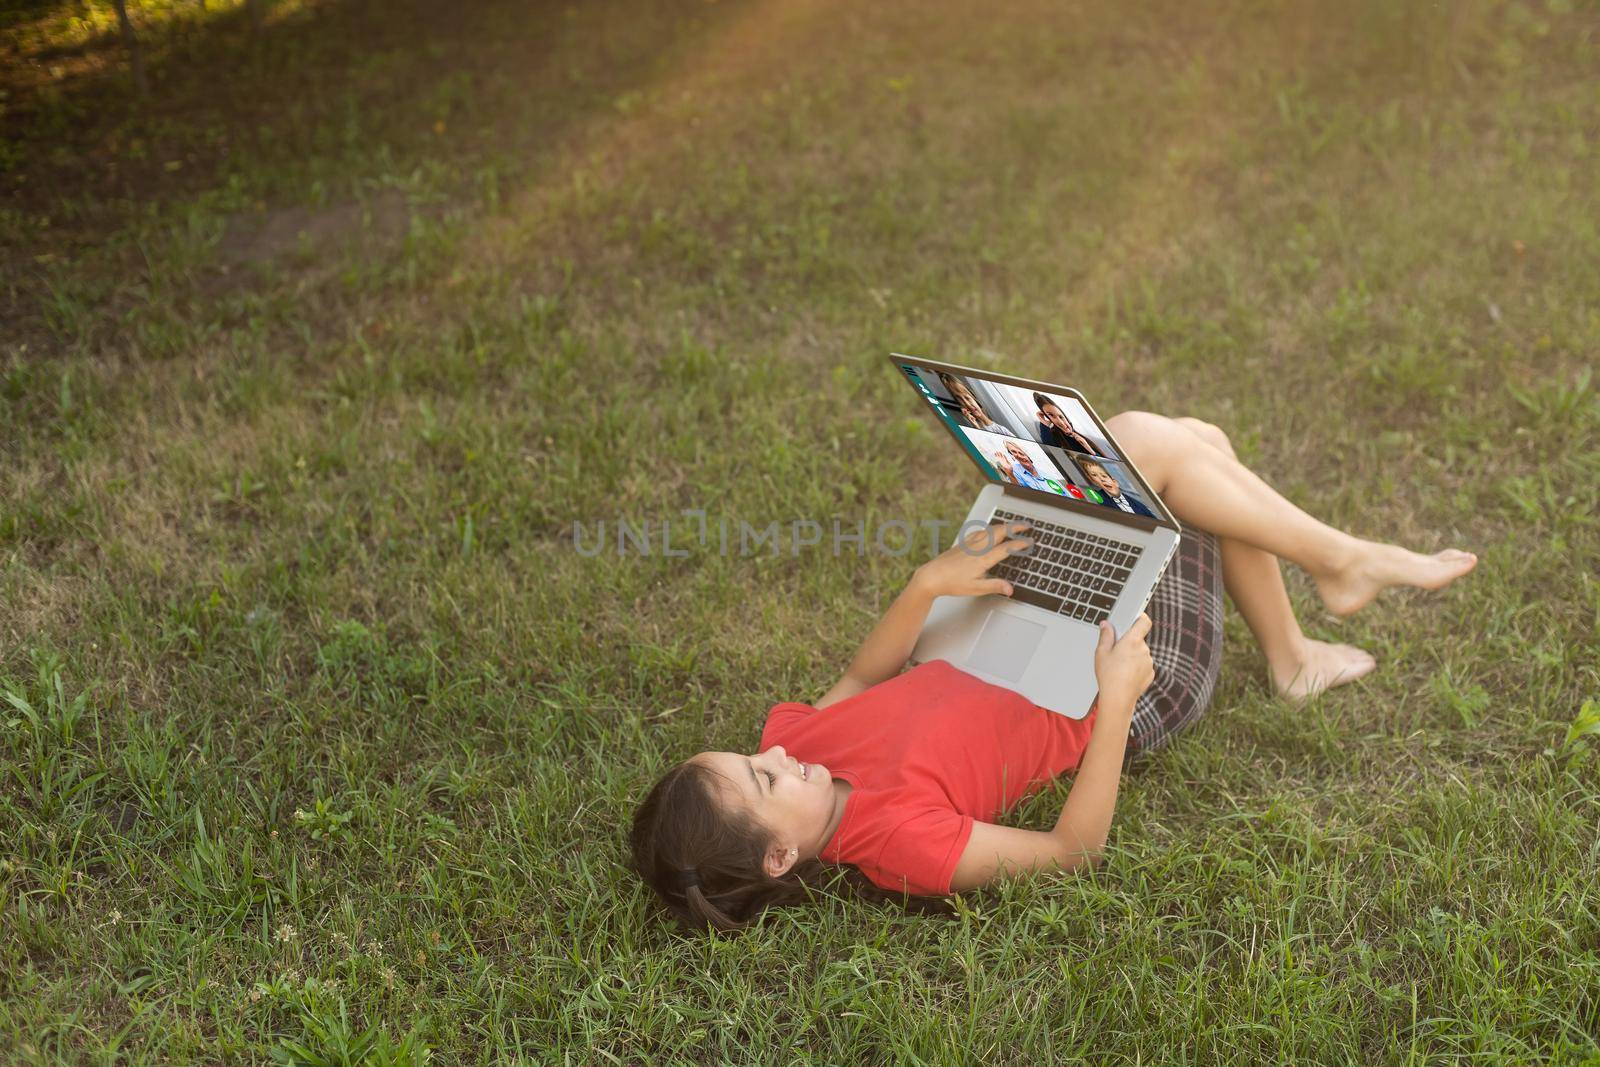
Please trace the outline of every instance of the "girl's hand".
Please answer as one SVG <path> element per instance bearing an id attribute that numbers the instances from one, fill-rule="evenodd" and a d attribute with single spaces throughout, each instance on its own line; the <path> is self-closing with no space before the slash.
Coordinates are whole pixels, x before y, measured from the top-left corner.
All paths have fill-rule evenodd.
<path id="1" fill-rule="evenodd" d="M 1119 639 L 1109 621 L 1101 621 L 1099 640 L 1095 656 L 1095 667 L 1102 705 L 1131 711 L 1135 702 L 1154 680 L 1153 659 L 1145 640 L 1153 622 L 1146 613 L 1141 613 Z"/>
<path id="2" fill-rule="evenodd" d="M 910 585 L 930 597 L 948 596 L 1011 595 L 1012 585 L 1003 579 L 985 577 L 988 571 L 1006 557 L 1031 547 L 1032 542 L 1016 536 L 1028 528 L 1026 523 L 993 523 L 986 529 L 973 531 L 957 545 L 919 567 Z"/>

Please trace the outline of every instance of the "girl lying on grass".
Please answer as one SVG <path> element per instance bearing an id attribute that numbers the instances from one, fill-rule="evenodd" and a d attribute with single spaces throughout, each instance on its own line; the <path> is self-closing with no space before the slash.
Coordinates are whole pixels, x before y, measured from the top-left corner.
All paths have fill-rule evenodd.
<path id="1" fill-rule="evenodd" d="M 1097 707 L 1082 721 L 1059 716 L 937 660 L 901 673 L 934 597 L 1010 594 L 1010 585 L 985 573 L 1009 553 L 1026 549 L 1025 527 L 994 527 L 921 566 L 835 684 L 814 706 L 784 702 L 771 709 L 754 755 L 705 751 L 672 769 L 655 785 L 635 815 L 631 838 L 634 867 L 677 917 L 695 928 L 739 929 L 769 906 L 799 902 L 827 878 L 825 865 L 844 865 L 883 891 L 933 897 L 984 886 L 1008 874 L 1097 863 L 1103 855 L 1125 759 L 1156 748 L 1200 715 L 1210 698 L 1220 665 L 1223 584 L 1264 652 L 1273 687 L 1293 702 L 1374 670 L 1375 659 L 1358 648 L 1307 639 L 1296 621 L 1280 574 L 1280 557 L 1309 571 L 1328 610 L 1348 616 L 1394 584 L 1438 590 L 1474 568 L 1476 556 L 1453 548 L 1430 556 L 1352 536 L 1324 525 L 1289 503 L 1239 462 L 1222 430 L 1198 420 L 1127 411 L 1106 423 L 1147 480 L 1185 527 L 1179 550 L 1144 614 L 1119 638 L 1103 623 L 1096 657 Z M 995 818 L 1066 770 L 1077 774 L 1054 828 L 1033 831 L 996 825 Z"/>

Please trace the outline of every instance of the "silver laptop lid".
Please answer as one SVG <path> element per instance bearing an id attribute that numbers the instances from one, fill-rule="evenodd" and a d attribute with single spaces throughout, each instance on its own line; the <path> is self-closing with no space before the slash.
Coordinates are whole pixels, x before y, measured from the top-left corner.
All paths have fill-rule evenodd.
<path id="1" fill-rule="evenodd" d="M 1070 388 L 894 353 L 889 358 L 903 376 L 919 392 L 931 412 L 988 480 L 1026 498 L 1146 531 L 1161 527 L 1179 531 L 1179 525 L 1078 391 Z"/>

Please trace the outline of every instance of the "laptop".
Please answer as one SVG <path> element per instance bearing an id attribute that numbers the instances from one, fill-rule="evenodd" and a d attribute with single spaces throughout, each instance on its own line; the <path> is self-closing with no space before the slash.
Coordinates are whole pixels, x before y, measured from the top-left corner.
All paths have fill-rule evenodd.
<path id="1" fill-rule="evenodd" d="M 1006 559 L 989 573 L 1012 583 L 1012 596 L 940 597 L 933 604 L 912 655 L 913 664 L 940 658 L 967 672 L 1017 692 L 1039 706 L 1072 718 L 1086 717 L 1099 691 L 1093 665 L 1100 621 L 1108 618 L 1120 636 L 1144 609 L 1180 541 L 1180 527 L 1080 393 L 1070 388 L 893 353 L 893 366 L 986 479 L 956 539 L 997 521 L 1027 522 L 1033 548 Z"/>

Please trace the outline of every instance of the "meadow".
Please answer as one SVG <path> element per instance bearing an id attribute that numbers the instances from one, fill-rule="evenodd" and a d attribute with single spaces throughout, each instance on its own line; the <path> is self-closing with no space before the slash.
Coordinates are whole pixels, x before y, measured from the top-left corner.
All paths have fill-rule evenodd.
<path id="1" fill-rule="evenodd" d="M 136 96 L 105 0 L 20 0 L 0 15 L 0 1060 L 17 1063 L 1268 1063 L 1600 1062 L 1600 325 L 1600 9 L 1591 1 L 878 4 L 809 0 L 604 0 L 583 4 L 279 0 L 258 33 L 234 0 L 132 2 L 151 86 Z M 1327 617 L 1299 571 L 1288 580 L 1308 633 L 1372 649 L 1381 669 L 1300 708 L 1275 700 L 1247 629 L 1230 611 L 1223 681 L 1203 722 L 1127 776 L 1106 866 L 1090 875 L 1039 877 L 961 898 L 948 918 L 834 896 L 740 936 L 686 936 L 668 925 L 624 862 L 632 806 L 666 766 L 702 748 L 749 748 L 771 704 L 821 695 L 919 560 L 872 551 L 579 553 L 574 524 L 658 523 L 701 508 L 713 522 L 958 520 L 978 482 L 885 364 L 892 349 L 1078 385 L 1104 414 L 1132 407 L 1212 420 L 1265 479 L 1316 515 L 1364 536 L 1479 553 L 1477 572 L 1442 594 L 1392 592 L 1348 621 Z M 1047 825 L 1069 781 L 1014 813 L 1019 825 Z"/>

